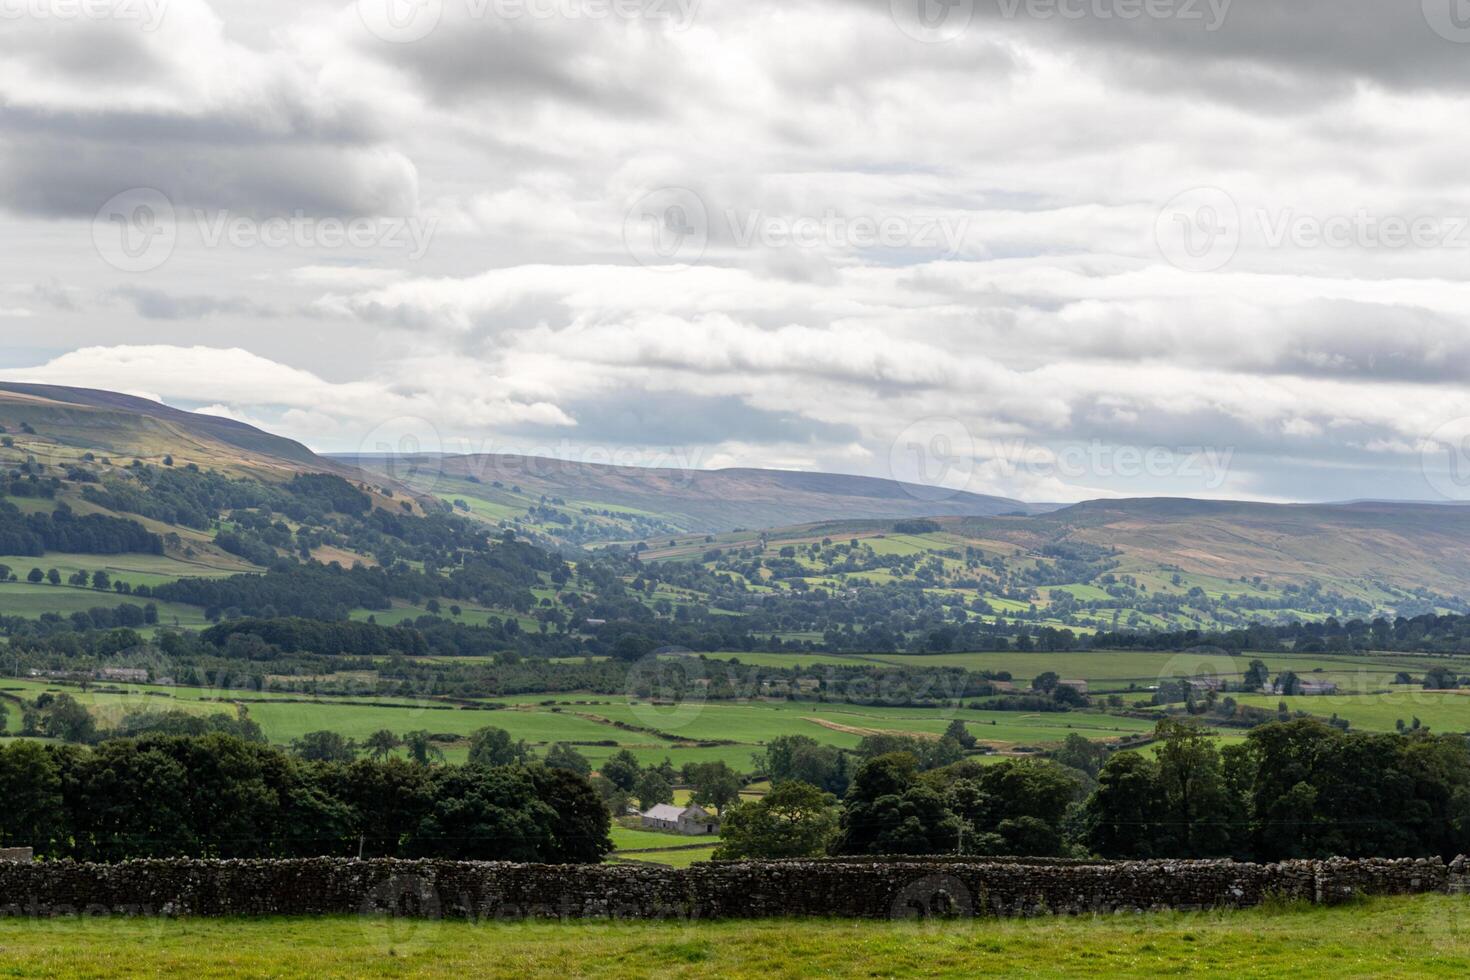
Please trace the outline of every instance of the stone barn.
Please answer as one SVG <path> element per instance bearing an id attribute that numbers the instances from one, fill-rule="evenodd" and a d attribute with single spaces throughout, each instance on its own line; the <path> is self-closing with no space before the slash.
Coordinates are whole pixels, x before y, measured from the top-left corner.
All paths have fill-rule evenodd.
<path id="1" fill-rule="evenodd" d="M 669 831 L 689 836 L 719 834 L 720 819 L 694 803 L 682 808 L 674 805 L 660 804 L 641 814 L 641 823 L 645 829 Z"/>

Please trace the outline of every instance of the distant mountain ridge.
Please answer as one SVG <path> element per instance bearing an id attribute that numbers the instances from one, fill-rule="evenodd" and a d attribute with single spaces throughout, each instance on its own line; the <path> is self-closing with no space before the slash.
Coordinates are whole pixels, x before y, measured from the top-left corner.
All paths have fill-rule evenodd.
<path id="1" fill-rule="evenodd" d="M 375 473 L 392 474 L 396 469 L 435 474 L 445 482 L 437 491 L 462 489 L 467 481 L 492 488 L 496 483 L 555 498 L 595 502 L 656 513 L 685 531 L 707 533 L 795 524 L 834 519 L 894 519 L 943 515 L 969 517 L 1036 512 L 1037 508 L 1016 499 L 962 492 L 937 492 L 932 488 L 867 476 L 746 468 L 710 470 L 622 466 L 505 454 L 399 457 L 336 455 L 332 459 Z"/>
<path id="2" fill-rule="evenodd" d="M 166 455 L 227 470 L 350 473 L 349 467 L 318 455 L 300 443 L 229 418 L 186 411 L 144 398 L 104 390 L 0 381 L 0 422 L 16 427 L 28 423 L 56 442 L 103 454 L 133 457 L 153 461 Z"/>

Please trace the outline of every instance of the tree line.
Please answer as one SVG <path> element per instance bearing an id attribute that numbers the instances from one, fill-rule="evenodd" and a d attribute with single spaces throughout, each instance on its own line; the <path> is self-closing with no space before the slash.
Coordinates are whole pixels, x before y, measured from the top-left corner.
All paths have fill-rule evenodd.
<path id="1" fill-rule="evenodd" d="M 428 767 L 397 759 L 326 763 L 303 760 L 275 748 L 221 733 L 198 736 L 155 735 L 111 740 L 90 749 L 19 741 L 0 749 L 0 846 L 33 847 L 41 858 L 110 861 L 152 857 L 254 858 L 364 855 L 553 863 L 596 863 L 611 849 L 608 813 L 584 777 L 567 770 L 538 765 Z"/>
<path id="2" fill-rule="evenodd" d="M 1159 723 L 1156 757 L 1141 751 L 1109 752 L 1076 735 L 1051 759 L 1006 760 L 987 766 L 972 759 L 931 767 L 912 751 L 887 752 L 860 764 L 838 803 L 836 750 L 798 743 L 767 748 L 775 793 L 732 809 L 724 823 L 720 857 L 965 854 L 1116 858 L 1227 858 L 1255 861 L 1334 857 L 1450 857 L 1470 851 L 1470 748 L 1463 736 L 1352 733 L 1305 718 L 1255 727 L 1242 743 L 1219 748 L 1208 732 L 1171 719 Z"/>

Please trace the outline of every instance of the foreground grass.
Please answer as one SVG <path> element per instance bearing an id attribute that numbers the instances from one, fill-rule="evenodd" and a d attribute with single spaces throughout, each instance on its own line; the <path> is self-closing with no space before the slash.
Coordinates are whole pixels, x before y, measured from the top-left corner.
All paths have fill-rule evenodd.
<path id="1" fill-rule="evenodd" d="M 0 920 L 0 977 L 108 977 L 120 975 L 257 976 L 490 976 L 589 975 L 637 978 L 665 974 L 688 976 L 882 976 L 913 975 L 1146 976 L 1206 971 L 1244 976 L 1299 977 L 1465 976 L 1470 973 L 1470 907 L 1463 898 L 1425 896 L 1362 903 L 1330 910 L 1310 907 L 1228 913 L 1164 914 L 945 923 L 824 921 L 673 923 L 439 923 L 363 918 L 162 921 L 134 919 Z"/>

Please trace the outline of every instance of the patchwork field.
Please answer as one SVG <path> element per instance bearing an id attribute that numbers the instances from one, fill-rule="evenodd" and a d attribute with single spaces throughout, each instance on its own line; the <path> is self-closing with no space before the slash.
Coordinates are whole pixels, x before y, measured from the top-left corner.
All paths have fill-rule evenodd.
<path id="1" fill-rule="evenodd" d="M 80 978 L 126 975 L 375 977 L 591 975 L 642 980 L 649 976 L 723 977 L 890 976 L 1060 976 L 1141 977 L 1200 974 L 1252 977 L 1458 977 L 1470 972 L 1470 930 L 1465 929 L 1463 897 L 1422 896 L 1375 900 L 1331 909 L 1294 907 L 1232 912 L 1177 913 L 1056 919 L 874 922 L 806 920 L 802 921 L 627 923 L 424 922 L 366 917 L 242 920 L 174 920 L 90 918 L 0 920 L 0 947 L 7 976 Z"/>
<path id="2" fill-rule="evenodd" d="M 1099 652 L 1059 653 L 961 653 L 922 655 L 876 654 L 850 655 L 755 653 L 734 653 L 711 655 L 756 667 L 891 666 L 924 667 L 955 667 L 978 671 L 1009 672 L 1021 687 L 1043 672 L 1054 671 L 1064 678 L 1087 680 L 1096 693 L 1149 688 L 1161 679 L 1204 674 L 1239 680 L 1253 659 L 1265 661 L 1273 676 L 1287 670 L 1314 680 L 1334 680 L 1345 690 L 1370 691 L 1386 688 L 1400 670 L 1418 674 L 1433 666 L 1448 666 L 1470 674 L 1470 657 L 1443 658 L 1419 654 L 1378 654 L 1359 656 L 1324 654 L 1244 653 L 1238 656 L 1210 653 Z"/>
<path id="3" fill-rule="evenodd" d="M 86 571 L 89 575 L 99 570 L 106 572 L 114 582 L 121 581 L 135 587 L 140 585 L 155 586 L 186 577 L 223 577 L 237 572 L 258 570 L 246 563 L 237 560 L 234 568 L 221 567 L 217 561 L 197 561 L 160 555 L 137 554 L 101 555 L 48 552 L 44 557 L 0 555 L 0 565 L 8 566 L 23 582 L 30 569 L 39 567 L 44 571 L 54 568 L 60 572 L 64 580 L 76 571 Z"/>
<path id="4" fill-rule="evenodd" d="M 844 748 L 854 748 L 866 734 L 893 733 L 936 738 L 958 717 L 979 741 L 1001 752 L 1056 744 L 1075 732 L 1094 740 L 1112 741 L 1151 730 L 1152 722 L 1087 711 L 1042 714 L 954 709 L 893 708 L 779 701 L 713 702 L 661 707 L 618 696 L 579 695 L 555 697 L 532 695 L 483 702 L 500 710 L 477 710 L 437 701 L 406 699 L 328 698 L 312 700 L 299 695 L 136 685 L 104 685 L 101 691 L 38 681 L 4 681 L 0 690 L 32 699 L 44 691 L 66 692 L 88 706 L 103 725 L 114 724 L 129 710 L 177 708 L 203 715 L 241 711 L 260 726 L 270 741 L 283 745 L 311 731 L 332 730 L 359 741 L 384 728 L 398 734 L 419 729 L 446 736 L 441 744 L 449 761 L 463 761 L 466 747 L 456 741 L 485 726 L 499 727 L 541 751 L 556 741 L 571 742 L 595 765 L 625 748 L 646 764 L 668 759 L 675 764 L 722 760 L 741 771 L 750 771 L 752 756 L 774 737 L 801 734 Z"/>
<path id="5" fill-rule="evenodd" d="M 27 582 L 0 583 L 0 615 L 37 618 L 46 613 L 56 613 L 63 616 L 100 607 L 111 609 L 125 602 L 140 606 L 152 602 L 158 609 L 160 625 L 177 625 L 187 627 L 203 627 L 209 625 L 200 607 L 121 595 L 114 593 L 64 585 L 54 586 L 48 584 L 34 585 Z"/>
<path id="6" fill-rule="evenodd" d="M 1316 696 L 1309 697 L 1247 696 L 1238 699 L 1244 703 L 1273 710 L 1283 700 L 1291 711 L 1304 711 L 1325 718 L 1334 714 L 1352 724 L 1353 729 L 1388 732 L 1395 731 L 1399 720 L 1410 726 L 1415 718 L 1432 731 L 1443 734 L 1470 732 L 1470 691 L 1426 691 L 1418 687 L 1405 687 L 1391 693 L 1372 695 Z"/>

